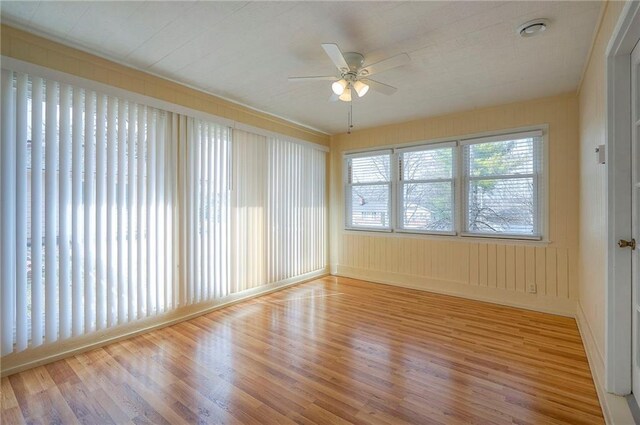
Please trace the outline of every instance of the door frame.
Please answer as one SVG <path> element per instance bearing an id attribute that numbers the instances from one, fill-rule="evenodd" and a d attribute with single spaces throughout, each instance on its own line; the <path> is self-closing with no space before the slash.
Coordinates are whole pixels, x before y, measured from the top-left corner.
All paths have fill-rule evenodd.
<path id="1" fill-rule="evenodd" d="M 629 1 L 624 6 L 606 50 L 606 67 L 605 71 L 606 89 L 606 189 L 607 209 L 606 213 L 607 229 L 607 277 L 605 297 L 605 387 L 606 391 L 620 395 L 631 394 L 632 372 L 632 301 L 631 251 L 627 249 L 619 249 L 616 242 L 620 239 L 628 239 L 631 235 L 631 108 L 631 53 L 640 36 L 640 1 Z"/>

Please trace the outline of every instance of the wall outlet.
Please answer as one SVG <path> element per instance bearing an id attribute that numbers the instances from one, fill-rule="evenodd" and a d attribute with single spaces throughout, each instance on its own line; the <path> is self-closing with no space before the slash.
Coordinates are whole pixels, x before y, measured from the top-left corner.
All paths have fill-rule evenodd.
<path id="1" fill-rule="evenodd" d="M 528 289 L 528 293 L 535 294 L 537 292 L 536 285 L 534 284 L 529 284 Z"/>

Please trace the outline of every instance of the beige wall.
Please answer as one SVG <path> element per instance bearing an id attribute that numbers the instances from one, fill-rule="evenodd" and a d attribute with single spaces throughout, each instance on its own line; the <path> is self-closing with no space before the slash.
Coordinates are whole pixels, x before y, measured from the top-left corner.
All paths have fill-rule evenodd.
<path id="1" fill-rule="evenodd" d="M 594 340 L 599 357 L 598 361 L 602 363 L 604 359 L 605 300 L 606 262 L 607 253 L 606 246 L 606 166 L 596 164 L 594 150 L 596 146 L 605 142 L 606 101 L 605 96 L 605 50 L 625 2 L 608 2 L 593 46 L 592 51 L 579 93 L 580 175 L 580 261 L 579 271 L 580 293 L 580 306 Z"/>
<path id="2" fill-rule="evenodd" d="M 97 56 L 72 48 L 6 25 L 1 25 L 1 54 L 10 57 L 120 88 L 166 101 L 186 107 L 282 134 L 324 145 L 329 145 L 329 136 L 273 116 L 255 111 L 214 96 L 181 85 L 101 58 Z"/>
<path id="3" fill-rule="evenodd" d="M 554 311 L 572 312 L 572 301 L 579 299 L 601 354 L 604 346 L 605 212 L 604 187 L 605 183 L 604 168 L 596 165 L 593 156 L 593 148 L 604 141 L 605 100 L 604 95 L 604 50 L 624 2 L 612 2 L 607 5 L 578 98 L 571 94 L 425 119 L 338 135 L 331 138 L 331 158 L 332 234 L 331 264 L 339 273 L 361 277 Z M 549 209 L 550 245 L 537 244 L 471 241 L 463 241 L 444 238 L 364 234 L 342 231 L 343 213 L 341 158 L 344 150 L 462 135 L 545 123 L 549 125 L 550 137 L 549 174 L 550 180 Z M 115 63 L 2 24 L 1 29 L 1 54 L 26 61 L 262 128 L 325 145 L 330 144 L 328 136 L 289 122 Z M 536 295 L 527 294 L 525 289 L 528 282 L 535 282 L 539 288 Z M 578 251 L 578 234 L 582 242 Z"/>
<path id="4" fill-rule="evenodd" d="M 574 314 L 578 291 L 578 103 L 574 93 L 557 96 L 357 131 L 331 137 L 331 260 L 332 270 L 342 275 L 396 284 L 565 314 Z M 343 230 L 344 210 L 342 175 L 342 154 L 346 150 L 496 131 L 542 124 L 549 124 L 549 243 L 484 240 L 464 240 L 442 237 L 365 233 Z M 537 285 L 537 294 L 528 294 L 526 289 L 531 282 Z"/>

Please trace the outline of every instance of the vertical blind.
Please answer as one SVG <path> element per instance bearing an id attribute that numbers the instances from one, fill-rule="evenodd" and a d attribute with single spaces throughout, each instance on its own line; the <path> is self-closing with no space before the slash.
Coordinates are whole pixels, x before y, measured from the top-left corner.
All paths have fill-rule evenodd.
<path id="1" fill-rule="evenodd" d="M 184 306 L 218 299 L 243 290 L 326 268 L 326 154 L 312 147 L 237 131 L 237 139 L 230 128 L 32 75 L 2 69 L 0 205 L 1 355 L 5 355 L 95 332 L 163 313 Z"/>
<path id="2" fill-rule="evenodd" d="M 326 179 L 326 154 L 322 151 L 280 139 L 268 138 L 268 157 L 267 200 L 266 204 L 268 228 L 266 249 L 268 281 L 274 282 L 286 279 L 323 268 L 327 262 L 326 254 L 327 250 L 326 237 L 327 228 Z"/>
<path id="3" fill-rule="evenodd" d="M 234 292 L 230 286 L 229 271 L 229 252 L 231 242 L 229 224 L 230 168 L 231 142 L 231 133 L 230 128 L 187 117 L 187 131 L 190 136 L 186 145 L 187 176 L 185 180 L 187 185 L 184 195 L 187 197 L 185 218 L 188 228 L 187 232 L 188 238 L 186 242 L 185 273 L 183 280 L 189 284 L 185 288 L 185 299 L 188 304 L 226 296 Z"/>
<path id="4" fill-rule="evenodd" d="M 230 224 L 233 238 L 236 242 L 233 248 L 232 283 L 234 291 L 240 288 L 252 288 L 267 280 L 266 255 L 268 225 L 267 212 L 268 171 L 269 163 L 266 137 L 236 130 L 234 134 L 233 190 L 232 197 L 233 220 Z"/>
<path id="5" fill-rule="evenodd" d="M 314 148 L 276 138 L 269 138 L 237 130 L 234 132 L 233 191 L 233 234 L 236 241 L 234 258 L 233 279 L 235 291 L 251 288 L 263 282 L 275 282 L 324 268 L 326 263 L 326 234 L 327 230 L 326 201 L 326 154 Z"/>
<path id="6" fill-rule="evenodd" d="M 167 231 L 173 225 L 171 207 L 175 192 L 170 182 L 175 169 L 175 143 L 165 136 L 169 126 L 168 113 L 91 91 L 2 69 L 2 203 L 3 207 L 2 222 L 2 355 L 11 352 L 15 340 L 17 350 L 70 338 L 164 311 L 173 304 L 172 282 L 175 248 Z"/>

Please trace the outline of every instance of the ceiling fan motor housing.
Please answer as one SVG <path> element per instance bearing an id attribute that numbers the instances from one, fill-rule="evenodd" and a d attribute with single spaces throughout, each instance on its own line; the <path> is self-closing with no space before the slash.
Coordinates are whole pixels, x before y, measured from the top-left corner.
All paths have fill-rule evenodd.
<path id="1" fill-rule="evenodd" d="M 362 54 L 355 52 L 348 52 L 344 54 L 344 58 L 349 66 L 350 70 L 341 70 L 344 74 L 349 73 L 349 71 L 356 73 L 358 70 L 364 66 L 364 57 Z"/>

